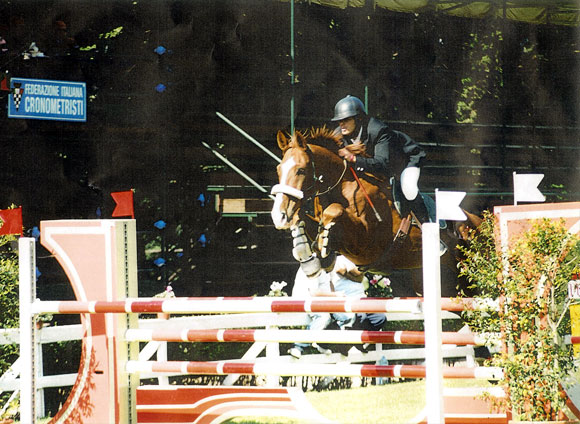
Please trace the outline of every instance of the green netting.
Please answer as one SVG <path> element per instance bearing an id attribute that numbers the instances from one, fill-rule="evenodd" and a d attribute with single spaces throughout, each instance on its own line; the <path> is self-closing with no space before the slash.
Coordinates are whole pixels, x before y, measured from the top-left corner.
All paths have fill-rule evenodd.
<path id="1" fill-rule="evenodd" d="M 344 9 L 348 7 L 362 7 L 371 3 L 373 7 L 381 8 L 396 12 L 417 13 L 430 11 L 468 18 L 479 18 L 494 17 L 537 24 L 547 24 L 576 26 L 580 24 L 580 4 L 575 0 L 558 1 L 550 0 L 474 1 L 452 2 L 444 0 L 435 1 L 425 0 L 308 0 L 308 3 Z"/>

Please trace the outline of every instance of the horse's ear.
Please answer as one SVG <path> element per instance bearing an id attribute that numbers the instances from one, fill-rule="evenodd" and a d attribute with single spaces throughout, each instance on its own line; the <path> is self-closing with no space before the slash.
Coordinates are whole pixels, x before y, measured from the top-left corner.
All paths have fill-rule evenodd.
<path id="1" fill-rule="evenodd" d="M 288 148 L 290 141 L 290 140 L 283 131 L 279 130 L 277 133 L 277 142 L 280 149 L 284 152 Z"/>
<path id="2" fill-rule="evenodd" d="M 300 131 L 296 131 L 295 134 L 295 142 L 297 146 L 303 149 L 306 149 L 307 147 L 307 143 L 306 138 Z"/>

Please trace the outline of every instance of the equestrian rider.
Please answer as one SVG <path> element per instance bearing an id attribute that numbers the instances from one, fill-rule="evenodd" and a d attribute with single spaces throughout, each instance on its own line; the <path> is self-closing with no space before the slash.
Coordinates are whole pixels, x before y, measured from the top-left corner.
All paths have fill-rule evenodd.
<path id="1" fill-rule="evenodd" d="M 349 95 L 336 102 L 333 120 L 339 124 L 334 132 L 342 134 L 343 146 L 355 144 L 361 144 L 365 145 L 367 157 L 356 154 L 356 149 L 343 147 L 338 152 L 340 156 L 352 164 L 353 168 L 358 172 L 365 172 L 388 178 L 394 177 L 393 189 L 401 202 L 401 216 L 406 217 L 412 211 L 421 223 L 430 221 L 428 213 L 422 198 L 419 194 L 418 181 L 420 174 L 420 166 L 426 155 L 425 151 L 409 136 L 401 132 L 390 129 L 388 125 L 376 118 L 367 116 L 364 106 L 359 98 Z"/>

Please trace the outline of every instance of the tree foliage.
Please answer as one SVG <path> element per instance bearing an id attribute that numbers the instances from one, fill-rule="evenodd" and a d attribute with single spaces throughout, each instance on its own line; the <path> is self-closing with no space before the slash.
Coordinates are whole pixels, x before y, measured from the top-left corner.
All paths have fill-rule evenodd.
<path id="1" fill-rule="evenodd" d="M 18 265 L 17 254 L 12 248 L 12 244 L 15 240 L 15 236 L 0 236 L 0 321 L 2 328 L 18 328 L 19 322 L 18 295 Z M 7 371 L 18 356 L 18 345 L 3 345 L 0 351 L 0 377 Z"/>
<path id="2" fill-rule="evenodd" d="M 486 97 L 492 99 L 492 104 L 497 102 L 502 84 L 501 78 L 502 66 L 499 57 L 500 49 L 503 38 L 502 31 L 492 26 L 488 30 L 470 34 L 469 39 L 464 47 L 465 54 L 469 59 L 470 67 L 467 71 L 467 75 L 461 79 L 461 91 L 457 100 L 456 119 L 458 123 L 467 123 L 472 124 L 477 122 L 479 103 Z"/>
<path id="3" fill-rule="evenodd" d="M 510 410 L 519 420 L 552 420 L 557 418 L 566 401 L 560 389 L 574 365 L 572 347 L 564 344 L 564 335 L 570 334 L 569 301 L 567 297 L 567 283 L 577 269 L 580 258 L 580 238 L 568 232 L 563 222 L 545 219 L 535 221 L 531 229 L 513 242 L 507 250 L 502 250 L 496 239 L 496 224 L 493 214 L 487 212 L 483 223 L 474 234 L 473 244 L 462 250 L 466 257 L 460 266 L 462 275 L 467 277 L 483 299 L 496 301 L 499 308 L 495 311 L 473 311 L 466 313 L 465 317 L 473 330 L 479 333 L 501 333 L 501 349 L 489 359 L 489 365 L 503 367 L 504 371 L 503 385 L 507 395 L 501 406 Z"/>

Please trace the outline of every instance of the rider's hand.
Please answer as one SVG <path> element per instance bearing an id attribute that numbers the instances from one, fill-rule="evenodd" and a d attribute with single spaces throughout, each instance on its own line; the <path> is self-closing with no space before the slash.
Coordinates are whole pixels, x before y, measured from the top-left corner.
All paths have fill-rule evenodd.
<path id="1" fill-rule="evenodd" d="M 342 148 L 338 150 L 338 155 L 349 162 L 354 163 L 356 160 L 355 155 L 352 154 L 349 150 L 345 148 Z"/>

